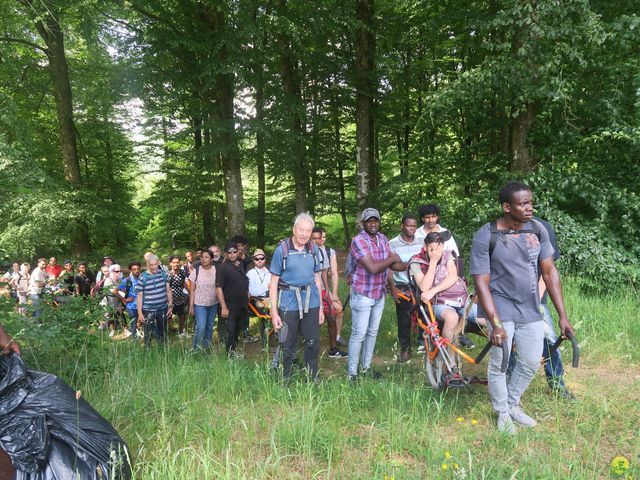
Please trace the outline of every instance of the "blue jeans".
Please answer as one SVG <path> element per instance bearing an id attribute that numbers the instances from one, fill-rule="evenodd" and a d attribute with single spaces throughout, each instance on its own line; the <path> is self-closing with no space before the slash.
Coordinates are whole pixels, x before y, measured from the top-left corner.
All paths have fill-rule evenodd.
<path id="1" fill-rule="evenodd" d="M 34 294 L 30 294 L 30 298 L 32 302 L 32 317 L 37 319 L 40 315 L 42 310 L 42 306 L 43 300 L 40 296 L 41 295 Z"/>
<path id="2" fill-rule="evenodd" d="M 554 344 L 557 339 L 553 324 L 553 319 L 547 305 L 541 304 L 543 317 L 545 323 L 544 328 L 545 335 L 544 335 L 542 356 L 544 360 L 544 370 L 547 382 L 551 388 L 565 388 L 564 377 L 564 371 L 563 364 L 560 352 L 556 349 L 550 356 L 550 347 Z M 514 351 L 510 357 L 508 370 L 507 374 L 510 375 L 514 367 L 517 360 L 517 352 Z"/>
<path id="3" fill-rule="evenodd" d="M 211 306 L 206 306 L 194 305 L 195 329 L 192 346 L 194 350 L 198 348 L 207 349 L 211 343 L 216 314 L 218 309 L 218 304 Z"/>
<path id="4" fill-rule="evenodd" d="M 457 308 L 445 305 L 439 304 L 435 304 L 433 307 L 434 314 L 437 320 L 442 320 L 442 314 L 447 309 L 455 310 L 459 317 L 461 317 L 464 315 L 466 307 L 464 306 Z M 466 318 L 467 322 L 478 323 L 476 322 L 477 314 L 477 305 L 473 304 L 469 310 Z"/>
<path id="5" fill-rule="evenodd" d="M 130 330 L 132 338 L 136 338 L 137 336 L 137 316 L 138 316 L 136 307 L 132 309 L 130 308 L 126 308 L 126 312 L 130 320 L 129 330 Z"/>
<path id="6" fill-rule="evenodd" d="M 385 303 L 385 297 L 376 300 L 354 292 L 352 292 L 350 301 L 351 311 L 352 331 L 348 348 L 348 375 L 357 375 L 358 371 L 358 364 L 361 360 L 362 371 L 370 368 L 372 360 L 380 322 Z"/>

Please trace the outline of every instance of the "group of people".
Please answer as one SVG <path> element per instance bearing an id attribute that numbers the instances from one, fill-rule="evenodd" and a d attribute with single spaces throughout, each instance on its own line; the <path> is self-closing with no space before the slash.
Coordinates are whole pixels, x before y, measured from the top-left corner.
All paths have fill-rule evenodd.
<path id="1" fill-rule="evenodd" d="M 556 338 L 546 301 L 549 296 L 558 312 L 561 335 L 573 333 L 565 311 L 560 280 L 554 261 L 560 254 L 553 230 L 547 222 L 533 218 L 532 189 L 520 182 L 509 182 L 500 190 L 499 200 L 503 216 L 483 226 L 474 237 L 469 261 L 477 295 L 469 297 L 458 247 L 451 232 L 439 224 L 440 208 L 434 204 L 420 206 L 417 215 L 406 214 L 401 220 L 399 234 L 389 241 L 381 231 L 381 214 L 374 208 L 365 208 L 360 219 L 361 231 L 352 239 L 344 272 L 350 290 L 351 334 L 347 343 L 341 338 L 343 306 L 338 295 L 339 274 L 336 252 L 325 245 L 326 234 L 306 212 L 295 217 L 291 236 L 280 241 L 273 253 L 268 269 L 266 252 L 258 248 L 249 256 L 247 239 L 239 234 L 223 246 L 186 252 L 184 258 L 170 256 L 166 267 L 152 251 L 145 254 L 145 270 L 139 262 L 128 264 L 128 275 L 123 276 L 121 267 L 107 256 L 95 278 L 81 262 L 76 273 L 70 261 L 59 267 L 55 258 L 41 259 L 32 273 L 28 264 L 15 264 L 5 279 L 13 287 L 21 309 L 30 296 L 36 317 L 44 289 L 53 286 L 67 295 L 89 296 L 99 290 L 107 313 L 107 323 L 113 332 L 119 319 L 129 318 L 129 335 L 135 339 L 140 325 L 145 325 L 145 339 L 153 332 L 161 342 L 167 338 L 167 321 L 174 315 L 179 321 L 178 336 L 188 336 L 185 326 L 187 315 L 195 317 L 193 349 L 206 349 L 211 345 L 214 326 L 218 317 L 218 333 L 230 357 L 237 357 L 238 340 L 244 331 L 249 342 L 249 304 L 269 314 L 279 342 L 278 352 L 285 379 L 290 379 L 301 336 L 303 340 L 303 360 L 308 378 L 317 382 L 321 324 L 328 322 L 329 357 L 348 358 L 347 375 L 351 382 L 365 376 L 377 379 L 383 375 L 372 368 L 376 339 L 388 292 L 395 303 L 400 364 L 408 361 L 412 354 L 412 298 L 431 303 L 445 338 L 471 343 L 460 331 L 461 318 L 485 326 L 492 344 L 488 372 L 489 391 L 501 432 L 514 433 L 516 424 L 532 427 L 536 422 L 523 411 L 519 404 L 543 357 L 549 386 L 566 398 L 574 398 L 564 383 L 562 362 L 558 352 L 548 350 Z M 509 373 L 501 372 L 502 342 L 517 348 Z M 462 378 L 446 378 L 453 385 Z M 424 344 L 420 334 L 416 343 Z"/>

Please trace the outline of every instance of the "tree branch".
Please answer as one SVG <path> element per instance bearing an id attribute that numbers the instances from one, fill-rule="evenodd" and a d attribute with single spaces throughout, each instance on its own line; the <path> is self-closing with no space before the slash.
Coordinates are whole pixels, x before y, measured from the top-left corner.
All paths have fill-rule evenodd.
<path id="1" fill-rule="evenodd" d="M 0 37 L 0 41 L 4 42 L 13 43 L 17 43 L 26 45 L 38 50 L 42 52 L 46 55 L 48 55 L 48 49 L 37 44 L 26 40 L 19 39 L 8 37 Z"/>

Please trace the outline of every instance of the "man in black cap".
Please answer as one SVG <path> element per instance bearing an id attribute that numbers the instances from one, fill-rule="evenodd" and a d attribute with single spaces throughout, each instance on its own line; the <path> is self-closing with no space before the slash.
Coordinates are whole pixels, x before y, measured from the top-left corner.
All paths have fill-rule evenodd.
<path id="1" fill-rule="evenodd" d="M 248 281 L 244 267 L 238 258 L 239 251 L 235 242 L 228 242 L 225 246 L 225 259 L 216 271 L 216 287 L 218 298 L 220 302 L 220 319 L 226 319 L 227 332 L 226 347 L 229 357 L 234 358 L 242 357 L 236 351 L 239 336 L 244 319 L 248 317 Z"/>

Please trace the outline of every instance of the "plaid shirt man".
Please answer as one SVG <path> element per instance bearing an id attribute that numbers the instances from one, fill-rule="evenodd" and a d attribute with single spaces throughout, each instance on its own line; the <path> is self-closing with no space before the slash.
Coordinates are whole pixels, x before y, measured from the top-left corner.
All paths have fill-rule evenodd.
<path id="1" fill-rule="evenodd" d="M 371 254 L 372 259 L 376 262 L 383 260 L 390 256 L 391 252 L 388 239 L 383 233 L 377 232 L 374 240 L 363 230 L 352 241 L 350 252 L 356 267 L 353 273 L 351 287 L 352 291 L 370 298 L 377 300 L 385 296 L 386 290 L 387 270 L 376 274 L 369 273 L 363 265 L 358 260 L 368 254 Z"/>

